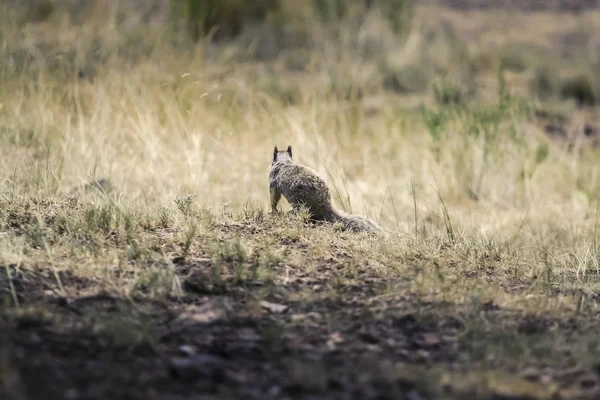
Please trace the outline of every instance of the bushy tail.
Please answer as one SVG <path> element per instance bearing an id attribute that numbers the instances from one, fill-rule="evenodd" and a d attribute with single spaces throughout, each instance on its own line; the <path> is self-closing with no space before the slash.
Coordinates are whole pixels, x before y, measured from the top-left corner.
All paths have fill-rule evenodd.
<path id="1" fill-rule="evenodd" d="M 342 223 L 343 229 L 348 230 L 355 232 L 365 232 L 374 234 L 379 235 L 385 235 L 386 231 L 381 227 L 373 220 L 363 216 L 359 215 L 343 215 L 339 213 L 336 213 L 336 221 Z"/>

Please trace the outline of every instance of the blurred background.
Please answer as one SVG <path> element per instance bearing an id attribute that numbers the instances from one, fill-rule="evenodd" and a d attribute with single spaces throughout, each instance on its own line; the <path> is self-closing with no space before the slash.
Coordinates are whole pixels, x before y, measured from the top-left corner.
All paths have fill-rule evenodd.
<path id="1" fill-rule="evenodd" d="M 587 216 L 600 195 L 599 153 L 600 49 L 600 7 L 596 0 L 421 0 L 36 0 L 0 0 L 0 190 L 4 193 L 66 193 L 91 179 L 106 179 L 115 195 L 130 202 L 166 203 L 179 196 L 195 192 L 204 205 L 268 203 L 267 177 L 272 147 L 292 145 L 297 159 L 320 172 L 330 183 L 335 202 L 346 211 L 365 213 L 392 226 L 407 229 L 415 223 L 414 206 L 426 222 L 436 215 L 440 194 L 463 222 L 494 230 L 519 224 L 518 211 L 548 221 L 554 213 Z"/>

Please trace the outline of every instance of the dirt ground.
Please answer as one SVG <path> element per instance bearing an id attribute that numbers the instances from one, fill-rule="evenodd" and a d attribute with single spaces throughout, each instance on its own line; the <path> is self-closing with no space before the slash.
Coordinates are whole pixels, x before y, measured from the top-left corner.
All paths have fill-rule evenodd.
<path id="1" fill-rule="evenodd" d="M 0 288 L 5 304 L 12 303 L 11 293 L 17 296 L 21 308 L 7 307 L 2 314 L 0 368 L 2 399 L 226 399 L 230 398 L 259 399 L 478 399 L 594 399 L 600 397 L 600 365 L 590 366 L 577 358 L 583 346 L 595 351 L 600 320 L 597 314 L 583 311 L 559 316 L 502 308 L 491 301 L 471 306 L 449 301 L 431 301 L 403 289 L 415 277 L 400 275 L 386 279 L 373 272 L 376 264 L 357 267 L 355 284 L 336 282 L 336 277 L 350 266 L 351 256 L 343 244 L 332 243 L 331 253 L 318 260 L 318 267 L 311 274 L 301 267 L 281 262 L 274 267 L 275 281 L 221 275 L 222 279 L 214 274 L 215 261 L 202 250 L 209 245 L 198 238 L 192 256 L 173 258 L 183 291 L 180 297 L 153 298 L 145 287 L 138 288 L 149 295 L 122 298 L 97 291 L 97 284 L 71 273 L 59 273 L 64 294 L 57 294 L 57 280 L 51 268 L 3 266 Z M 272 223 L 243 220 L 217 227 L 220 237 L 262 235 L 274 231 Z M 279 239 L 282 246 L 302 252 L 309 246 L 302 239 Z M 532 282 L 515 282 L 504 290 L 515 293 L 530 290 Z M 164 229 L 148 233 L 158 239 L 172 235 Z M 431 262 L 426 256 L 415 255 L 414 265 Z M 597 297 L 588 292 L 587 301 L 597 302 Z M 558 291 L 553 296 L 569 295 Z"/>

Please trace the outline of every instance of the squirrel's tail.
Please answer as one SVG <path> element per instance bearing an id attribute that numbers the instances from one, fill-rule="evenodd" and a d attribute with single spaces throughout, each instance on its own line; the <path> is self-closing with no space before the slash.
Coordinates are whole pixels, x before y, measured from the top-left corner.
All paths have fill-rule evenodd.
<path id="1" fill-rule="evenodd" d="M 336 222 L 340 222 L 342 225 L 344 230 L 349 230 L 355 232 L 366 232 L 379 235 L 383 235 L 386 231 L 381 227 L 373 220 L 360 215 L 343 215 L 340 213 L 336 213 L 335 218 Z"/>

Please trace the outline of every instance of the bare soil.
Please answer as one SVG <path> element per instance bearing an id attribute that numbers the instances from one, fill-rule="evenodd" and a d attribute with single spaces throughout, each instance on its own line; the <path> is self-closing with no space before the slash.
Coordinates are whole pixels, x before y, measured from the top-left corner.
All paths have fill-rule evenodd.
<path id="1" fill-rule="evenodd" d="M 124 298 L 94 290 L 95 283 L 70 273 L 58 274 L 67 295 L 58 294 L 55 274 L 42 266 L 21 266 L 19 274 L 12 266 L 3 266 L 0 288 L 6 306 L 0 320 L 0 365 L 3 399 L 230 399 L 352 399 L 547 399 L 551 398 L 594 399 L 600 395 L 600 366 L 581 364 L 568 343 L 594 345 L 600 325 L 598 314 L 581 312 L 557 316 L 506 309 L 490 302 L 474 306 L 442 301 L 433 302 L 394 287 L 402 287 L 411 277 L 383 279 L 364 266 L 357 271 L 360 284 L 336 284 L 334 276 L 345 269 L 352 257 L 342 247 L 321 262 L 315 274 L 305 274 L 302 269 L 279 264 L 275 269 L 279 278 L 274 282 L 215 277 L 213 261 L 200 250 L 187 257 L 175 259 L 185 295 L 177 298 L 155 298 L 143 295 Z M 248 220 L 221 226 L 218 232 L 224 237 L 264 232 L 266 228 Z M 532 282 L 517 282 L 506 291 L 521 290 Z M 293 241 L 283 246 L 302 248 L 302 241 Z M 9 306 L 15 293 L 21 307 Z M 203 249 L 201 238 L 194 247 Z M 167 234 L 158 230 L 153 235 Z"/>

